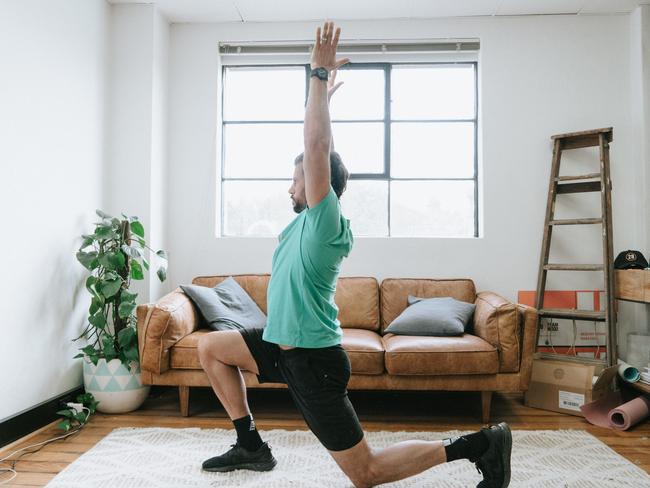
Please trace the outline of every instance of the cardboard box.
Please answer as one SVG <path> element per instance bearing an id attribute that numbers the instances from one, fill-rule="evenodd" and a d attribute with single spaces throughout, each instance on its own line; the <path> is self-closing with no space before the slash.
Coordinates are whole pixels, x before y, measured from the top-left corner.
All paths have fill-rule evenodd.
<path id="1" fill-rule="evenodd" d="M 533 361 L 530 385 L 528 390 L 525 394 L 525 405 L 527 406 L 580 416 L 584 416 L 578 407 L 596 400 L 612 390 L 613 380 L 617 373 L 617 366 L 605 367 L 605 365 L 541 358 L 537 353 Z"/>

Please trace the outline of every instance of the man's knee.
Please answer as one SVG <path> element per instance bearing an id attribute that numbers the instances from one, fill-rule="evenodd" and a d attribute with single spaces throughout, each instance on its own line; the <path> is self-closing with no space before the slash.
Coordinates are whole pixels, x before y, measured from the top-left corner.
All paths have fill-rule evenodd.
<path id="1" fill-rule="evenodd" d="M 218 343 L 218 334 L 209 333 L 203 336 L 198 340 L 197 347 L 197 351 L 201 365 L 207 360 L 211 360 L 218 359 L 218 354 L 219 350 Z"/>
<path id="2" fill-rule="evenodd" d="M 370 457 L 372 458 L 366 460 L 365 464 L 358 464 L 346 474 L 355 487 L 356 488 L 370 488 L 376 486 L 381 483 L 380 476 L 380 472 L 376 463 L 374 456 Z"/>
<path id="3" fill-rule="evenodd" d="M 350 478 L 355 488 L 371 488 L 378 485 L 380 483 L 378 473 L 376 469 L 372 466 L 367 466 L 360 469 Z"/>

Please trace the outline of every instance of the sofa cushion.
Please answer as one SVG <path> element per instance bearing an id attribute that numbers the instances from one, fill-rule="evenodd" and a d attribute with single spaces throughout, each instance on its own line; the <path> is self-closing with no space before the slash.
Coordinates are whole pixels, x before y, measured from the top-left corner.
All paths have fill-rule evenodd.
<path id="1" fill-rule="evenodd" d="M 248 328 L 260 328 L 266 325 L 266 316 L 234 278 L 230 277 L 212 288 L 196 285 L 179 285 L 184 293 L 188 295 L 199 310 L 207 326 L 215 330 L 236 330 Z"/>
<path id="2" fill-rule="evenodd" d="M 463 334 L 474 312 L 475 305 L 448 297 L 428 298 L 424 299 L 408 295 L 408 307 L 386 328 L 385 333 L 391 333 L 401 335 L 428 336 L 457 336 Z"/>
<path id="3" fill-rule="evenodd" d="M 204 286 L 212 288 L 228 278 L 232 276 L 260 308 L 265 315 L 267 314 L 267 288 L 270 278 L 270 274 L 242 274 L 238 275 L 226 275 L 204 276 L 195 277 L 192 281 L 192 284 Z"/>
<path id="4" fill-rule="evenodd" d="M 384 352 L 381 336 L 374 332 L 361 329 L 343 329 L 342 345 L 349 355 L 353 373 L 360 374 L 382 374 L 384 370 Z M 197 352 L 198 342 L 202 336 L 213 331 L 205 328 L 196 331 L 186 336 L 176 343 L 171 349 L 170 366 L 174 369 L 202 369 Z"/>
<path id="5" fill-rule="evenodd" d="M 443 279 L 439 280 L 429 279 L 405 279 L 387 278 L 382 281 L 380 288 L 381 329 L 382 333 L 390 323 L 406 309 L 408 305 L 407 298 L 409 294 L 415 296 L 424 298 L 443 297 L 451 297 L 469 303 L 475 303 L 476 293 L 473 281 L 469 279 Z"/>
<path id="6" fill-rule="evenodd" d="M 342 328 L 350 327 L 378 331 L 379 327 L 379 284 L 375 277 L 344 277 L 338 279 L 334 300 L 339 310 L 338 318 Z M 257 304 L 263 312 L 267 315 L 267 289 L 271 274 L 246 274 L 244 275 L 232 275 L 235 279 Z M 231 275 L 201 276 L 193 278 L 192 283 L 200 286 L 214 287 Z"/>
<path id="7" fill-rule="evenodd" d="M 365 329 L 375 331 L 379 331 L 379 285 L 377 279 L 370 277 L 345 277 L 338 279 L 335 296 L 335 302 L 339 310 L 338 318 L 342 328 L 346 328 Z"/>
<path id="8" fill-rule="evenodd" d="M 473 333 L 482 338 L 497 348 L 499 353 L 499 372 L 515 372 L 519 371 L 521 351 L 521 338 L 520 329 L 523 317 L 517 306 L 494 292 L 481 292 L 477 296 L 473 327 Z"/>
<path id="9" fill-rule="evenodd" d="M 432 375 L 455 374 L 493 374 L 498 372 L 498 357 L 496 348 L 481 338 L 470 334 L 454 337 L 399 336 L 392 334 L 386 334 L 382 339 L 384 344 L 386 369 L 389 374 L 396 375 Z"/>
<path id="10" fill-rule="evenodd" d="M 382 374 L 384 371 L 384 350 L 381 336 L 377 333 L 372 331 L 361 329 L 343 328 L 342 345 L 348 354 L 351 364 L 352 373 L 357 374 Z"/>
<path id="11" fill-rule="evenodd" d="M 173 369 L 203 369 L 200 363 L 197 349 L 198 347 L 198 342 L 204 335 L 214 331 L 210 329 L 203 328 L 195 331 L 192 333 L 184 337 L 173 346 L 172 346 L 170 354 L 170 367 Z"/>

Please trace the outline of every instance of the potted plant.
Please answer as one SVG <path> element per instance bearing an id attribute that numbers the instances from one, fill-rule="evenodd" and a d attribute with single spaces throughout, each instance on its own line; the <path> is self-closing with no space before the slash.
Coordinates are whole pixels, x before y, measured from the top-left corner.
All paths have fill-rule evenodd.
<path id="1" fill-rule="evenodd" d="M 82 235 L 83 241 L 76 255 L 78 261 L 91 272 L 84 285 L 91 295 L 88 322 L 83 332 L 73 342 L 85 337 L 88 343 L 75 358 L 83 357 L 84 386 L 98 401 L 97 410 L 106 413 L 122 413 L 137 409 L 146 399 L 150 387 L 141 384 L 135 311 L 137 294 L 129 292 L 131 279 L 140 280 L 144 279 L 143 268 L 149 271 L 150 264 L 145 258 L 145 249 L 151 250 L 160 262 L 156 274 L 161 282 L 166 280 L 167 255 L 164 250 L 153 251 L 146 243 L 144 229 L 137 217 L 116 218 L 100 210 L 95 210 L 102 222 L 95 222 L 95 233 Z"/>

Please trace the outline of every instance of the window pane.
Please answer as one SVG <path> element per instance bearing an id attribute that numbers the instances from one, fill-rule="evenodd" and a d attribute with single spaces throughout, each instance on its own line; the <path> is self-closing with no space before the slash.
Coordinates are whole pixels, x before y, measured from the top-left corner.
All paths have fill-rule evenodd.
<path id="1" fill-rule="evenodd" d="M 383 70 L 371 69 L 340 69 L 337 74 L 336 82 L 345 82 L 332 97 L 330 110 L 331 120 L 351 120 L 384 119 L 384 92 L 385 78 Z"/>
<path id="2" fill-rule="evenodd" d="M 475 93 L 474 70 L 473 65 L 463 65 L 459 66 L 440 66 L 436 67 L 428 66 L 394 66 L 392 70 L 391 87 L 391 95 L 392 99 L 391 114 L 393 119 L 461 119 L 474 118 Z"/>
<path id="3" fill-rule="evenodd" d="M 343 161 L 350 173 L 382 173 L 384 166 L 384 125 L 382 121 L 377 123 L 332 123 L 332 131 L 336 151 L 340 154 Z"/>
<path id="4" fill-rule="evenodd" d="M 391 181 L 391 236 L 404 237 L 474 237 L 474 181 Z"/>
<path id="5" fill-rule="evenodd" d="M 224 124 L 224 147 L 225 151 L 224 166 L 224 177 L 229 178 L 292 178 L 294 169 L 294 158 L 304 150 L 302 123 L 290 124 Z"/>
<path id="6" fill-rule="evenodd" d="M 474 124 L 461 122 L 453 123 L 408 123 L 404 122 L 391 124 L 391 177 L 401 178 L 472 178 L 474 174 Z"/>
<path id="7" fill-rule="evenodd" d="M 345 191 L 342 195 L 340 201 L 343 215 L 350 220 L 350 226 L 354 236 L 388 236 L 387 214 L 388 202 L 388 181 L 360 180 L 349 180 Z"/>
<path id="8" fill-rule="evenodd" d="M 288 191 L 291 185 L 291 181 L 224 181 L 223 186 L 223 236 L 265 236 L 277 237 L 296 215 L 293 210 Z"/>
<path id="9" fill-rule="evenodd" d="M 305 69 L 301 66 L 296 67 L 241 67 L 225 69 L 224 92 L 224 108 L 223 117 L 225 121 L 234 120 L 304 120 L 305 84 Z"/>

